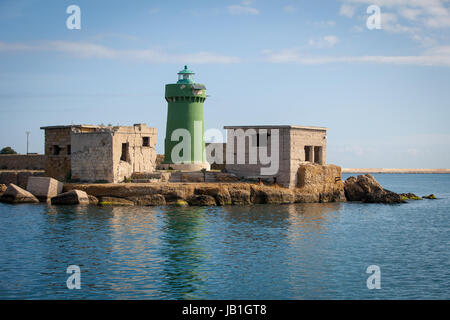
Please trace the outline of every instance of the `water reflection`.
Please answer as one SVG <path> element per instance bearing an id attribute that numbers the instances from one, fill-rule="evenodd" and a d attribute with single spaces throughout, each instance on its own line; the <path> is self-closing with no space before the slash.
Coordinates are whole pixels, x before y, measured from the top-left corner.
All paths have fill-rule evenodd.
<path id="1" fill-rule="evenodd" d="M 204 285 L 207 280 L 206 263 L 208 256 L 204 245 L 207 235 L 205 231 L 206 220 L 205 216 L 207 208 L 199 207 L 177 208 L 168 206 L 163 219 L 164 224 L 161 230 L 161 239 L 160 254 L 164 259 L 162 268 L 162 272 L 165 279 L 163 288 L 163 292 L 168 298 L 181 299 L 194 299 L 204 296 L 208 296 Z"/>

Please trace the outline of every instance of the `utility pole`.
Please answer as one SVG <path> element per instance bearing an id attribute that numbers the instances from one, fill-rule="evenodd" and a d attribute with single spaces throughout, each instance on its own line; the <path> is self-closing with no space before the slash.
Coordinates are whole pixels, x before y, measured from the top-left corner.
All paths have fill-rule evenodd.
<path id="1" fill-rule="evenodd" d="M 28 156 L 29 152 L 29 136 L 30 132 L 28 131 L 26 131 L 27 139 L 27 146 L 26 153 Z"/>

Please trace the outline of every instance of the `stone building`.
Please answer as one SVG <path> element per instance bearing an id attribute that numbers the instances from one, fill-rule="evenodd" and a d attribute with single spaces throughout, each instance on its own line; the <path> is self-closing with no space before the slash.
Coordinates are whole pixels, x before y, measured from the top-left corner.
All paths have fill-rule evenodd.
<path id="1" fill-rule="evenodd" d="M 69 179 L 87 182 L 101 181 L 106 182 L 120 182 L 129 177 L 135 172 L 153 172 L 156 164 L 156 153 L 155 149 L 157 132 L 156 128 L 151 128 L 143 124 L 136 124 L 132 126 L 103 126 L 81 125 L 58 126 L 42 127 L 45 131 L 45 152 L 46 158 L 45 165 L 46 175 L 62 181 Z"/>
<path id="2" fill-rule="evenodd" d="M 235 173 L 238 177 L 251 178 L 276 178 L 276 182 L 280 185 L 290 188 L 296 187 L 298 183 L 298 170 L 301 163 L 314 163 L 324 165 L 326 162 L 326 138 L 327 128 L 319 127 L 287 125 L 263 125 L 261 126 L 224 126 L 227 131 L 226 156 L 224 159 L 226 172 Z M 267 159 L 261 159 L 261 151 L 263 155 L 268 155 Z M 254 152 L 253 156 L 250 152 Z"/>

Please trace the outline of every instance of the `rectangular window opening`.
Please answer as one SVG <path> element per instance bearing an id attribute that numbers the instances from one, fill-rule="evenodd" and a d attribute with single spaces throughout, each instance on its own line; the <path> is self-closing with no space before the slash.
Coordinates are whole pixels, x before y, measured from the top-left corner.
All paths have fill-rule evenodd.
<path id="1" fill-rule="evenodd" d="M 311 162 L 312 158 L 312 154 L 311 153 L 313 152 L 311 152 L 312 147 L 310 146 L 306 146 L 304 147 L 305 153 L 305 161 L 307 161 Z"/>
<path id="2" fill-rule="evenodd" d="M 150 141 L 149 137 L 143 137 L 143 139 L 142 146 L 147 147 L 151 146 L 150 145 Z"/>
<path id="3" fill-rule="evenodd" d="M 53 155 L 59 155 L 61 150 L 61 149 L 58 145 L 54 145 L 53 148 Z"/>
<path id="4" fill-rule="evenodd" d="M 120 160 L 123 161 L 128 161 L 128 143 L 122 143 L 122 147 Z"/>

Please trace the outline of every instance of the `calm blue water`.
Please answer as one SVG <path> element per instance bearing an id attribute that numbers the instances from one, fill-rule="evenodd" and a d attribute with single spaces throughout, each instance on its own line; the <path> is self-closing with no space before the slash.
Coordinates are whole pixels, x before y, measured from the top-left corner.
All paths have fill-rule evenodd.
<path id="1" fill-rule="evenodd" d="M 384 187 L 396 192 L 413 192 L 419 195 L 435 193 L 440 199 L 416 201 L 401 205 L 362 204 L 356 203 L 235 206 L 203 208 L 147 207 L 118 207 L 112 208 L 34 205 L 0 205 L 0 299 L 11 299 L 272 299 L 450 299 L 450 256 L 449 252 L 450 232 L 450 175 L 379 174 L 375 176 Z M 381 268 L 381 290 L 368 290 L 366 284 L 366 267 L 374 264 Z M 66 267 L 77 264 L 81 269 L 81 290 L 69 290 L 66 286 Z"/>

